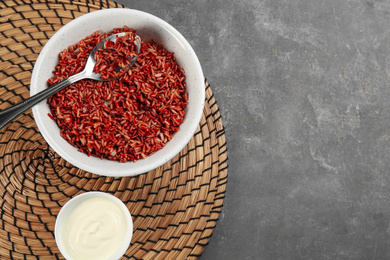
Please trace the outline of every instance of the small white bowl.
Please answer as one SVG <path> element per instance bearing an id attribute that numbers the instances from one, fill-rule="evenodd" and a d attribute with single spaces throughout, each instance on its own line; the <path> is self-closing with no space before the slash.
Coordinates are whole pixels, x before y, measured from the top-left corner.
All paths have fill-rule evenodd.
<path id="1" fill-rule="evenodd" d="M 55 239 L 57 246 L 64 257 L 68 260 L 72 260 L 72 253 L 69 249 L 68 242 L 64 239 L 65 233 L 69 231 L 69 225 L 68 221 L 70 217 L 74 217 L 75 214 L 71 215 L 77 210 L 81 209 L 77 207 L 82 203 L 88 203 L 88 200 L 99 198 L 108 199 L 109 202 L 118 207 L 123 215 L 125 220 L 124 231 L 124 239 L 120 241 L 117 250 L 106 260 L 116 260 L 123 256 L 126 251 L 130 245 L 133 231 L 133 224 L 132 220 L 131 215 L 128 209 L 122 201 L 114 196 L 103 192 L 88 192 L 78 195 L 67 202 L 61 209 L 57 217 L 55 224 Z M 82 224 L 77 223 L 77 227 Z"/>
<path id="2" fill-rule="evenodd" d="M 205 97 L 204 77 L 200 63 L 194 51 L 186 39 L 174 28 L 163 20 L 145 12 L 129 9 L 114 8 L 96 11 L 83 15 L 68 23 L 55 33 L 45 45 L 38 57 L 33 70 L 29 94 L 33 95 L 47 88 L 47 80 L 51 77 L 55 66 L 58 62 L 58 54 L 69 46 L 77 42 L 96 31 L 111 32 L 113 28 L 126 26 L 135 29 L 143 41 L 155 40 L 159 43 L 163 44 L 166 49 L 174 53 L 178 63 L 185 71 L 188 97 L 189 97 L 186 115 L 180 129 L 168 143 L 163 148 L 152 155 L 134 162 L 121 163 L 114 161 L 92 157 L 80 152 L 60 136 L 60 130 L 56 123 L 48 117 L 50 110 L 46 100 L 33 107 L 32 111 L 39 130 L 49 145 L 63 158 L 72 164 L 86 171 L 105 176 L 129 176 L 148 172 L 164 164 L 170 160 L 182 150 L 192 137 L 196 130 L 200 121 L 204 107 Z"/>

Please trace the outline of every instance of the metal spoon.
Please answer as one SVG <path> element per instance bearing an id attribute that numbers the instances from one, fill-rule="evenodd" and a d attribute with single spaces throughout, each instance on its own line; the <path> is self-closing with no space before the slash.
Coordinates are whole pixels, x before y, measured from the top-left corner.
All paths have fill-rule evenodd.
<path id="1" fill-rule="evenodd" d="M 104 49 L 104 42 L 108 40 L 115 42 L 117 38 L 115 37 L 122 37 L 127 33 L 118 33 L 110 36 L 104 39 L 97 44 L 91 52 L 87 60 L 84 70 L 77 74 L 73 75 L 62 81 L 36 94 L 25 100 L 20 103 L 6 109 L 0 111 L 0 130 L 3 128 L 14 119 L 38 103 L 73 83 L 86 78 L 102 81 L 100 74 L 94 73 L 93 69 L 96 63 L 94 56 L 95 52 L 100 49 Z M 136 34 L 134 43 L 137 47 L 137 56 L 133 57 L 128 67 L 126 68 L 121 68 L 122 70 L 127 71 L 133 66 L 137 59 L 140 52 L 141 44 L 141 38 Z M 113 79 L 108 79 L 104 81 L 112 80 Z"/>

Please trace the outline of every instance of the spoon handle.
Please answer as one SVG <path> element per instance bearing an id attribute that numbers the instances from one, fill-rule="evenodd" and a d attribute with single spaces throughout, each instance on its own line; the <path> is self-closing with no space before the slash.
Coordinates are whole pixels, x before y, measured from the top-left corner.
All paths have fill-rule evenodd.
<path id="1" fill-rule="evenodd" d="M 17 117 L 38 103 L 59 91 L 60 90 L 81 79 L 85 77 L 83 73 L 79 73 L 68 78 L 40 92 L 21 102 L 13 106 L 6 109 L 0 111 L 0 130 L 2 129 L 9 123 Z"/>

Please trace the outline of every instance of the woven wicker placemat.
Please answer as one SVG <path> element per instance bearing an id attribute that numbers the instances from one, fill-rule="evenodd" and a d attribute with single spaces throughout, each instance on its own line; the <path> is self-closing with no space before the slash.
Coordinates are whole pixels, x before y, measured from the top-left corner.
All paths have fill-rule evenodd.
<path id="1" fill-rule="evenodd" d="M 226 187 L 228 162 L 224 130 L 216 102 L 210 87 L 206 80 L 206 103 L 202 119 L 195 134 L 189 143 L 179 154 L 166 164 L 150 172 L 133 177 L 116 178 L 99 176 L 79 169 L 65 161 L 49 147 L 39 132 L 30 110 L 15 120 L 0 132 L 0 259 L 62 259 L 54 239 L 54 226 L 56 217 L 61 207 L 71 198 L 78 194 L 88 191 L 103 191 L 114 195 L 126 203 L 133 217 L 134 231 L 132 242 L 123 259 L 195 259 L 199 257 L 207 244 L 216 224 L 223 202 Z M 85 13 L 104 8 L 117 8 L 122 6 L 110 1 L 78 1 L 12 0 L 0 1 L 0 110 L 29 97 L 29 86 L 33 65 L 41 49 L 55 31 L 71 20 Z"/>

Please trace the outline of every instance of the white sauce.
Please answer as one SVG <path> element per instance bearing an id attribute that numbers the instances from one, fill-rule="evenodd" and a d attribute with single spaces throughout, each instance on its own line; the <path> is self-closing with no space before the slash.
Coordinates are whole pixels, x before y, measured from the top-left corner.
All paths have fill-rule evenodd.
<path id="1" fill-rule="evenodd" d="M 119 204 L 112 200 L 102 197 L 88 199 L 79 204 L 70 215 L 65 224 L 62 240 L 66 251 L 73 259 L 82 260 L 92 259 L 97 260 L 101 259 L 103 260 L 108 259 L 115 254 L 124 241 L 126 235 L 127 227 L 126 217 Z"/>

